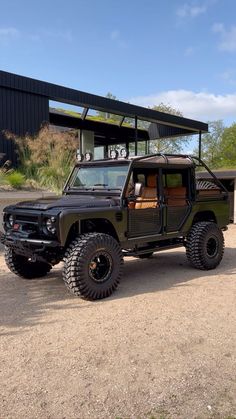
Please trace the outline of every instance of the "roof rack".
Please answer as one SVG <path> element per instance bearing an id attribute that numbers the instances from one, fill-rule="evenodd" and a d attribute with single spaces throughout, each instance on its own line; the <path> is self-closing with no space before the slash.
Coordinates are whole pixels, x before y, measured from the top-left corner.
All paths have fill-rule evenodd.
<path id="1" fill-rule="evenodd" d="M 168 164 L 170 163 L 168 158 L 170 157 L 177 158 L 188 158 L 193 164 L 194 162 L 193 157 L 189 155 L 185 154 L 174 154 L 156 153 L 154 154 L 150 154 L 139 157 L 134 157 L 134 160 L 139 161 L 141 160 L 150 158 L 155 157 L 162 157 L 166 162 Z M 202 163 L 204 164 L 203 161 Z"/>

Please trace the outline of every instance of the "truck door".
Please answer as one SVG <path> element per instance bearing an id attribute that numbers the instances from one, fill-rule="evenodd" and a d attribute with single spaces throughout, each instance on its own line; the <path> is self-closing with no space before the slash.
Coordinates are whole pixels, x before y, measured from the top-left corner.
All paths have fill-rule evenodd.
<path id="1" fill-rule="evenodd" d="M 162 217 L 160 204 L 158 190 L 158 172 L 153 170 L 148 170 L 142 171 L 138 170 L 133 172 L 133 184 L 137 182 L 142 183 L 141 195 L 135 199 L 128 201 L 128 237 L 139 237 L 149 235 L 154 235 L 160 233 L 162 225 Z M 132 197 L 132 191 L 131 194 Z"/>
<path id="2" fill-rule="evenodd" d="M 189 169 L 163 169 L 162 173 L 163 193 L 164 215 L 165 232 L 174 232 L 180 230 L 185 220 L 191 209 L 191 178 Z"/>

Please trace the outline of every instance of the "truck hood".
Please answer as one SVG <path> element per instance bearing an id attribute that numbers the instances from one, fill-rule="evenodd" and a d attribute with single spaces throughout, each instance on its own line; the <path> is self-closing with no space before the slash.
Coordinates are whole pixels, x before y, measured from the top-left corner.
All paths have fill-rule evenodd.
<path id="1" fill-rule="evenodd" d="M 93 208 L 108 207 L 112 207 L 117 206 L 116 202 L 113 198 L 109 197 L 105 198 L 104 197 L 90 196 L 72 196 L 67 195 L 60 198 L 49 198 L 41 199 L 33 201 L 29 201 L 21 202 L 15 205 L 14 204 L 14 208 L 36 210 L 44 210 L 42 211 L 49 210 L 55 208 Z"/>

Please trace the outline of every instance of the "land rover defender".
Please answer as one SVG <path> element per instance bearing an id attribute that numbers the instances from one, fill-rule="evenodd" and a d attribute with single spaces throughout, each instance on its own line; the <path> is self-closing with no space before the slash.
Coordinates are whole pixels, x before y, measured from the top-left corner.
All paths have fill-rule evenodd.
<path id="1" fill-rule="evenodd" d="M 123 150 L 120 157 L 117 151 L 113 150 L 109 159 L 93 161 L 88 153 L 85 160 L 80 156 L 64 188 L 62 197 L 53 199 L 44 199 L 31 202 L 23 202 L 4 208 L 4 225 L 5 233 L 1 235 L 1 241 L 5 246 L 5 260 L 9 269 L 20 277 L 31 279 L 46 276 L 55 264 L 64 261 L 62 276 L 66 286 L 73 294 L 92 300 L 108 297 L 117 287 L 122 276 L 123 258 L 130 255 L 139 258 L 150 258 L 154 252 L 182 246 L 186 248 L 187 259 L 194 268 L 205 270 L 214 269 L 222 260 L 224 249 L 224 239 L 222 231 L 226 229 L 229 222 L 229 206 L 227 190 L 199 158 L 186 155 L 173 155 L 155 154 L 138 157 L 128 158 Z M 197 172 L 201 166 L 211 174 L 211 179 L 198 179 Z"/>

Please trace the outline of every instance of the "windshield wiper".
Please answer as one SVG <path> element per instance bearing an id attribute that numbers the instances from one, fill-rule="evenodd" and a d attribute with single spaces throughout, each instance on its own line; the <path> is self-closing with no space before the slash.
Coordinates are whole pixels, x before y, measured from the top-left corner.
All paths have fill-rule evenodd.
<path id="1" fill-rule="evenodd" d="M 97 184 L 99 185 L 94 185 L 94 187 L 86 187 L 72 186 L 68 187 L 67 191 L 77 191 L 75 190 L 82 191 L 93 191 L 91 192 L 98 191 L 111 191 L 115 190 L 120 191 L 122 190 L 122 187 L 104 187 L 103 184 Z M 108 186 L 107 184 L 106 186 Z M 100 187 L 101 186 L 103 187 Z"/>
<path id="2" fill-rule="evenodd" d="M 122 190 L 122 187 L 107 187 L 110 185 L 106 184 L 98 183 L 99 184 L 94 184 L 92 188 L 92 190 L 96 190 L 98 186 L 99 191 L 101 186 L 103 188 L 106 189 L 107 191 L 114 190 Z"/>
<path id="3" fill-rule="evenodd" d="M 117 190 L 121 191 L 123 189 L 120 187 L 107 187 L 103 189 L 97 188 L 96 187 L 92 188 L 93 191 L 97 190 L 104 191 L 102 190 L 106 191 L 110 191 Z"/>

